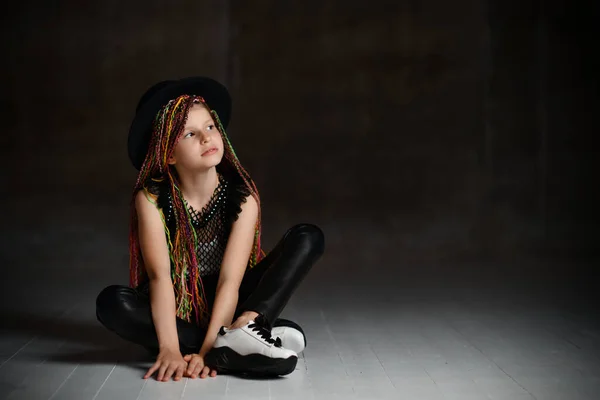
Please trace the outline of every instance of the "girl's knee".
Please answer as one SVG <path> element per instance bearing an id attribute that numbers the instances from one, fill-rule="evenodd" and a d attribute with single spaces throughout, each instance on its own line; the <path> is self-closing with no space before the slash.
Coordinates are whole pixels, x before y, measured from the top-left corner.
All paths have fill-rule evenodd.
<path id="1" fill-rule="evenodd" d="M 294 226 L 289 230 L 291 235 L 308 244 L 313 252 L 320 255 L 324 252 L 324 244 L 325 240 L 323 231 L 317 226 L 313 224 L 304 223 L 302 224 L 298 224 Z"/>
<path id="2" fill-rule="evenodd" d="M 127 287 L 120 285 L 110 285 L 102 290 L 98 295 L 96 299 L 96 304 L 97 308 L 104 308 L 108 306 L 113 305 L 117 302 L 124 292 Z"/>
<path id="3" fill-rule="evenodd" d="M 120 314 L 120 310 L 131 294 L 130 292 L 134 290 L 126 286 L 118 285 L 112 285 L 103 289 L 98 295 L 96 299 L 96 314 L 99 321 L 106 325 L 111 325 L 110 321 Z"/>

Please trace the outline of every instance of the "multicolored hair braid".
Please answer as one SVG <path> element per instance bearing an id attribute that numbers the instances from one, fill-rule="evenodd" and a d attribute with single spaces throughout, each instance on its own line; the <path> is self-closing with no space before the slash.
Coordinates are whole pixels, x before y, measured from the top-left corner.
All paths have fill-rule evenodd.
<path id="1" fill-rule="evenodd" d="M 259 205 L 259 212 L 255 228 L 254 241 L 248 265 L 249 269 L 254 267 L 265 255 L 261 247 L 261 226 L 260 199 L 255 185 L 247 172 L 241 165 L 216 112 L 209 107 L 201 96 L 182 95 L 168 102 L 156 116 L 147 155 L 138 175 L 131 204 L 130 239 L 130 286 L 137 287 L 147 275 L 139 243 L 137 213 L 135 207 L 135 197 L 140 190 L 144 190 L 146 195 L 156 201 L 156 197 L 148 189 L 149 184 L 168 183 L 173 204 L 176 232 L 169 232 L 163 211 L 159 209 L 167 238 L 171 267 L 171 276 L 176 298 L 176 316 L 190 323 L 192 315 L 196 315 L 196 323 L 206 323 L 211 311 L 207 309 L 206 298 L 198 266 L 203 262 L 197 257 L 198 239 L 192 223 L 192 216 L 185 205 L 176 171 L 168 162 L 172 155 L 187 121 L 188 112 L 194 104 L 203 104 L 211 114 L 223 139 L 224 147 L 224 156 L 217 168 L 227 173 L 235 173 L 239 175 Z"/>

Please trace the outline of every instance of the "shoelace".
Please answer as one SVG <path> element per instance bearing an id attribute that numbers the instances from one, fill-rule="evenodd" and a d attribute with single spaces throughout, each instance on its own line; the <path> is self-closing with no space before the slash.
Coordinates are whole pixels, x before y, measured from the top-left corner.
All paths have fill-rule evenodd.
<path id="1" fill-rule="evenodd" d="M 262 326 L 255 323 L 251 323 L 253 324 L 248 325 L 248 328 L 255 332 L 265 341 L 270 344 L 272 344 L 277 347 L 282 347 L 281 340 L 278 336 L 275 340 L 271 335 L 271 333 L 269 330 Z"/>

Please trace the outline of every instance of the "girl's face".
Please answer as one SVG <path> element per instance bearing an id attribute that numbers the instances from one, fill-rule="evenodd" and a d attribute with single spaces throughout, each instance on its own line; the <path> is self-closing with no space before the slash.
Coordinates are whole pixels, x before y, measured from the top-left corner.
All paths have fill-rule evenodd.
<path id="1" fill-rule="evenodd" d="M 169 164 L 176 165 L 177 168 L 182 168 L 188 170 L 206 170 L 219 164 L 223 156 L 224 145 L 221 135 L 211 115 L 203 105 L 199 104 L 194 104 L 189 110 L 188 116 L 186 124 L 172 155 Z"/>

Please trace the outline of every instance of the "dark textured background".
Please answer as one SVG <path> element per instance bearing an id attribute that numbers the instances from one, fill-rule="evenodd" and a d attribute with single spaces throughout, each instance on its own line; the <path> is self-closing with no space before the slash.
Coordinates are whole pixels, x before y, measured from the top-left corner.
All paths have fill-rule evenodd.
<path id="1" fill-rule="evenodd" d="M 126 283 L 128 206 L 135 175 L 126 154 L 126 135 L 139 95 L 157 80 L 195 75 L 210 75 L 226 83 L 234 96 L 234 112 L 229 134 L 242 162 L 253 176 L 262 194 L 266 248 L 271 247 L 288 226 L 303 221 L 319 224 L 327 236 L 327 251 L 318 271 L 329 274 L 366 273 L 385 277 L 391 269 L 409 278 L 476 285 L 488 279 L 531 277 L 578 289 L 592 288 L 599 283 L 594 273 L 598 244 L 597 148 L 593 143 L 599 127 L 595 116 L 598 104 L 597 4 L 580 2 L 440 0 L 351 2 L 346 0 L 236 1 L 102 1 L 24 2 L 10 6 L 2 16 L 2 171 L 4 211 L 2 217 L 2 263 L 4 270 L 43 280 L 45 274 L 62 274 L 76 284 L 91 269 L 117 271 Z"/>

